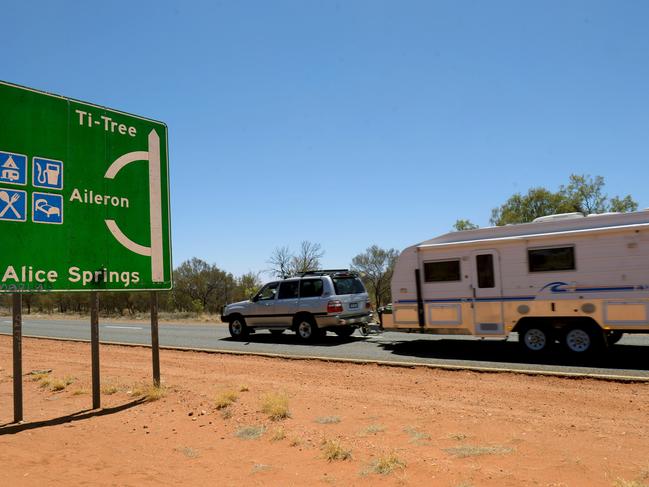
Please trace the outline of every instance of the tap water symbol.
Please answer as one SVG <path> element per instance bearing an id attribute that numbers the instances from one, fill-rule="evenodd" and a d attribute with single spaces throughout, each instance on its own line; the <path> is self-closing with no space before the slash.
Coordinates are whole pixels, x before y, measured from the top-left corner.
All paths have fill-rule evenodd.
<path id="1" fill-rule="evenodd" d="M 33 184 L 35 187 L 51 189 L 63 189 L 63 163 L 60 161 L 38 157 L 33 157 Z"/>
<path id="2" fill-rule="evenodd" d="M 117 158 L 109 167 L 104 177 L 108 179 L 114 179 L 122 168 L 131 163 L 138 161 L 144 161 L 148 162 L 150 209 L 149 213 L 150 219 L 151 245 L 147 247 L 134 242 L 125 235 L 115 221 L 107 218 L 105 222 L 113 237 L 125 248 L 137 254 L 151 257 L 151 276 L 153 282 L 164 282 L 163 247 L 162 224 L 161 168 L 160 155 L 160 138 L 155 130 L 151 130 L 148 137 L 148 151 L 136 151 L 125 154 Z"/>
<path id="3" fill-rule="evenodd" d="M 26 192 L 22 191 L 7 189 L 0 189 L 0 220 L 11 221 L 18 221 L 22 222 L 26 221 Z"/>

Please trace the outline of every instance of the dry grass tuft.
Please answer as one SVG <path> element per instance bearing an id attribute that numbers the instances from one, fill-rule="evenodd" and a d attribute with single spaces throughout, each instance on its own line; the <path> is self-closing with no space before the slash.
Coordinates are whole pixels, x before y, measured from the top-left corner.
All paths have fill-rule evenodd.
<path id="1" fill-rule="evenodd" d="M 238 400 L 238 396 L 237 392 L 233 391 L 226 391 L 217 395 L 215 399 L 215 405 L 216 409 L 220 410 L 226 408 Z"/>
<path id="2" fill-rule="evenodd" d="M 406 463 L 402 460 L 393 452 L 391 452 L 380 456 L 372 465 L 372 468 L 375 473 L 383 475 L 387 475 L 398 469 L 405 469 Z"/>
<path id="3" fill-rule="evenodd" d="M 627 480 L 619 478 L 617 479 L 616 479 L 614 483 L 614 487 L 648 487 L 648 484 L 639 481 L 633 480 Z"/>
<path id="4" fill-rule="evenodd" d="M 33 377 L 38 377 L 40 382 L 39 386 L 44 389 L 48 389 L 53 392 L 57 392 L 62 391 L 66 389 L 68 385 L 72 384 L 75 380 L 71 377 L 66 377 L 62 379 L 52 377 L 48 374 L 37 374 Z"/>
<path id="5" fill-rule="evenodd" d="M 468 437 L 469 436 L 463 433 L 453 433 L 448 436 L 451 439 L 459 441 L 463 441 L 467 439 Z"/>
<path id="6" fill-rule="evenodd" d="M 87 389 L 81 388 L 82 389 L 77 389 L 72 392 L 73 395 L 76 396 L 82 395 L 89 394 L 89 392 Z"/>
<path id="7" fill-rule="evenodd" d="M 239 392 L 248 392 L 249 390 L 249 386 L 244 384 L 239 387 Z"/>
<path id="8" fill-rule="evenodd" d="M 290 413 L 288 403 L 288 398 L 285 394 L 272 392 L 267 394 L 262 397 L 261 411 L 269 416 L 269 419 L 275 421 L 285 419 L 290 417 Z"/>
<path id="9" fill-rule="evenodd" d="M 131 390 L 130 394 L 134 397 L 141 397 L 147 402 L 153 402 L 158 400 L 166 396 L 167 392 L 166 387 L 162 386 L 157 386 L 153 384 L 138 384 Z"/>
<path id="10" fill-rule="evenodd" d="M 118 392 L 119 392 L 120 388 L 117 385 L 113 384 L 110 384 L 102 386 L 101 391 L 103 394 L 108 395 L 112 395 Z"/>
<path id="11" fill-rule="evenodd" d="M 378 424 L 372 424 L 363 429 L 360 434 L 363 436 L 371 435 L 375 435 L 379 433 L 383 432 L 387 429 L 382 425 Z"/>
<path id="12" fill-rule="evenodd" d="M 186 457 L 191 459 L 198 458 L 200 454 L 199 451 L 190 447 L 179 447 L 174 450 L 182 454 Z"/>
<path id="13" fill-rule="evenodd" d="M 421 431 L 414 427 L 407 427 L 402 430 L 411 436 L 411 442 L 415 442 L 414 443 L 427 441 L 431 439 L 431 436 L 427 433 Z"/>
<path id="14" fill-rule="evenodd" d="M 444 449 L 444 451 L 458 458 L 463 458 L 486 455 L 507 454 L 514 452 L 512 448 L 497 446 L 485 446 L 465 445 L 463 446 Z"/>
<path id="15" fill-rule="evenodd" d="M 262 426 L 248 426 L 240 428 L 236 433 L 236 436 L 241 439 L 248 440 L 257 439 L 261 437 L 265 431 L 265 428 Z"/>
<path id="16" fill-rule="evenodd" d="M 330 462 L 335 461 L 343 461 L 351 459 L 351 451 L 343 447 L 338 440 L 323 440 L 321 447 L 321 449 L 323 452 L 325 459 Z"/>
<path id="17" fill-rule="evenodd" d="M 270 440 L 273 442 L 280 441 L 286 438 L 286 434 L 284 428 L 280 427 L 274 430 L 271 436 Z"/>
<path id="18" fill-rule="evenodd" d="M 341 422 L 341 418 L 337 416 L 328 416 L 326 417 L 320 417 L 316 418 L 315 422 L 321 424 L 336 424 Z"/>

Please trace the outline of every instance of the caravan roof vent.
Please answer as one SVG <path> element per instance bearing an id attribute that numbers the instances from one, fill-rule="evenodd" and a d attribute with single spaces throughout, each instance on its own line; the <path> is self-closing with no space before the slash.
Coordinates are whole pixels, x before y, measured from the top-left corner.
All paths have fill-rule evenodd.
<path id="1" fill-rule="evenodd" d="M 540 222 L 544 222 L 564 220 L 582 218 L 585 216 L 580 212 L 574 212 L 570 213 L 555 214 L 539 217 L 534 219 L 533 222 L 537 223 Z"/>

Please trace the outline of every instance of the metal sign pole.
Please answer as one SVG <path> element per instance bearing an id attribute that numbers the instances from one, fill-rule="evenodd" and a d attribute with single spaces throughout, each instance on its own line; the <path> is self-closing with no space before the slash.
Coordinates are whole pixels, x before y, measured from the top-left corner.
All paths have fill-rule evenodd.
<path id="1" fill-rule="evenodd" d="M 151 332 L 152 354 L 153 376 L 153 382 L 156 387 L 160 387 L 160 372 L 159 349 L 158 320 L 158 295 L 154 290 L 151 294 L 150 306 L 151 320 Z"/>
<path id="2" fill-rule="evenodd" d="M 92 391 L 93 409 L 98 409 L 101 407 L 100 388 L 100 373 L 99 350 L 99 300 L 97 292 L 90 292 L 90 299 L 91 323 L 91 338 L 92 372 Z"/>
<path id="3" fill-rule="evenodd" d="M 19 424 L 23 419 L 23 402 L 22 379 L 22 295 L 16 292 L 12 294 L 13 299 L 12 303 L 13 325 L 13 388 L 14 410 L 14 422 Z"/>

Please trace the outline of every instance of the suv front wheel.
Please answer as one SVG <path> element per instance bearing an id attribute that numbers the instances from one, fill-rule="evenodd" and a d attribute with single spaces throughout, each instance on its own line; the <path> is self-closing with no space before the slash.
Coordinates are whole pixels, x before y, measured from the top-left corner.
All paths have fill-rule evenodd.
<path id="1" fill-rule="evenodd" d="M 237 340 L 241 340 L 246 338 L 249 334 L 249 330 L 243 317 L 238 316 L 229 321 L 229 331 L 232 338 Z"/>

